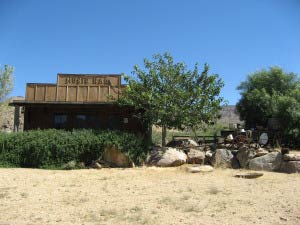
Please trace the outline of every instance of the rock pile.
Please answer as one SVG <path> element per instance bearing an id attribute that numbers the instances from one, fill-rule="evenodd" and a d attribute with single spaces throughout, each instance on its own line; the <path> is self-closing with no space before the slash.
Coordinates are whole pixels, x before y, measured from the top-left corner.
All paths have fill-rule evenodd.
<path id="1" fill-rule="evenodd" d="M 191 141 L 184 142 L 180 141 L 172 141 L 167 145 L 173 147 L 161 147 L 157 146 L 153 148 L 149 155 L 146 163 L 149 165 L 164 167 L 179 166 L 185 163 L 191 164 L 204 165 L 204 164 L 222 168 L 233 168 L 235 169 L 242 168 L 261 171 L 272 171 L 290 173 L 295 173 L 300 172 L 300 154 L 289 154 L 288 149 L 283 149 L 280 151 L 270 148 L 260 148 L 259 146 L 251 145 L 242 145 L 235 149 L 228 149 L 222 144 L 218 145 L 214 144 L 210 146 L 197 146 Z M 190 168 L 191 172 L 201 170 L 194 166 Z M 193 143 L 192 145 L 188 143 Z"/>

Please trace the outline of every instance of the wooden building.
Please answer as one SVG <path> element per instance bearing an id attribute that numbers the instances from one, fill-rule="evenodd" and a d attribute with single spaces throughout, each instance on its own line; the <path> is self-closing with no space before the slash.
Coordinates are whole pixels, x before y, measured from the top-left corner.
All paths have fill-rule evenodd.
<path id="1" fill-rule="evenodd" d="M 53 128 L 70 130 L 84 128 L 90 129 L 113 130 L 118 130 L 135 133 L 144 136 L 146 129 L 139 120 L 133 117 L 133 109 L 129 107 L 119 106 L 116 102 L 125 86 L 121 84 L 121 75 L 70 74 L 57 74 L 57 84 L 35 83 L 28 83 L 26 89 L 26 96 L 24 101 L 14 101 L 10 104 L 15 106 L 15 131 L 19 131 L 19 115 L 21 107 L 24 114 L 24 130 L 39 129 L 46 129 Z"/>

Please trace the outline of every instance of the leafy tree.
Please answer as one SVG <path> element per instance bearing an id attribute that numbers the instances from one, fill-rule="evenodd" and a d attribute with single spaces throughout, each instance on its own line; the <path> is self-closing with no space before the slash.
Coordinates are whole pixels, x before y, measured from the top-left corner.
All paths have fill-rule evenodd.
<path id="1" fill-rule="evenodd" d="M 136 110 L 136 116 L 143 120 L 151 128 L 153 124 L 162 127 L 162 144 L 165 145 L 166 133 L 167 128 L 183 129 L 188 128 L 195 129 L 200 127 L 204 124 L 208 124 L 217 118 L 221 103 L 223 102 L 223 98 L 219 97 L 220 90 L 224 85 L 221 79 L 216 75 L 208 75 L 209 66 L 206 63 L 202 72 L 199 72 L 197 63 L 192 70 L 188 70 L 186 65 L 182 62 L 175 62 L 170 54 L 166 53 L 163 55 L 157 54 L 153 56 L 153 61 L 144 58 L 144 69 L 135 64 L 133 73 L 134 78 L 125 75 L 124 77 L 128 84 L 127 88 L 120 99 L 120 103 L 134 106 Z"/>
<path id="2" fill-rule="evenodd" d="M 238 87 L 241 92 L 241 98 L 237 104 L 237 109 L 240 114 L 241 119 L 245 120 L 247 128 L 255 127 L 256 125 L 267 126 L 268 118 L 277 118 L 281 125 L 283 131 L 286 136 L 290 136 L 292 134 L 300 133 L 299 129 L 300 127 L 300 82 L 298 76 L 293 73 L 287 73 L 278 67 L 272 67 L 268 70 L 262 70 L 249 75 L 246 81 L 242 82 Z"/>
<path id="3" fill-rule="evenodd" d="M 5 65 L 3 69 L 0 65 L 0 102 L 3 101 L 12 90 L 13 88 L 13 77 L 14 67 L 7 65 Z"/>

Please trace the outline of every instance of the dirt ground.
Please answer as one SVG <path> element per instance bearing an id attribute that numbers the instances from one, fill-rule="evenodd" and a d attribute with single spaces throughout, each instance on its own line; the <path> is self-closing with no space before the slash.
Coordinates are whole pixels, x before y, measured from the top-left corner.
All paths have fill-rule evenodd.
<path id="1" fill-rule="evenodd" d="M 227 169 L 223 170 L 219 169 L 209 173 L 195 174 L 187 173 L 184 166 L 176 168 L 149 168 L 85 170 L 62 171 L 54 170 L 24 169 L 0 169 L 0 224 L 136 224 L 273 224 L 300 224 L 300 174 L 287 174 L 264 172 L 264 176 L 256 179 L 246 179 L 232 177 L 240 171 Z"/>

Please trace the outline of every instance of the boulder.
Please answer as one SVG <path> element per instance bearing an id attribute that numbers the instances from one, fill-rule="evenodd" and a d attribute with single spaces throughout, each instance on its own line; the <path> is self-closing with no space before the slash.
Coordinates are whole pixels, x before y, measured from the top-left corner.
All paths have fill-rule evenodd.
<path id="1" fill-rule="evenodd" d="M 187 171 L 191 173 L 208 172 L 212 172 L 213 171 L 213 167 L 212 167 L 208 165 L 205 165 L 201 166 L 195 166 L 189 167 L 188 166 Z"/>
<path id="2" fill-rule="evenodd" d="M 132 166 L 132 162 L 130 160 L 128 156 L 123 153 L 118 149 L 114 147 L 109 147 L 105 149 L 102 158 L 103 160 L 116 167 L 130 167 Z"/>
<path id="3" fill-rule="evenodd" d="M 190 148 L 195 147 L 200 145 L 195 141 L 189 138 L 185 138 L 183 139 L 175 139 L 169 142 L 166 146 L 169 147 L 174 147 L 172 148 L 181 147 L 186 147 Z"/>
<path id="4" fill-rule="evenodd" d="M 263 156 L 255 158 L 250 160 L 249 165 L 249 169 L 254 170 L 261 170 L 272 171 L 276 171 L 280 169 L 280 167 L 282 160 L 282 154 L 278 152 L 272 152 Z"/>
<path id="5" fill-rule="evenodd" d="M 242 168 L 248 168 L 250 160 L 254 158 L 256 154 L 254 149 L 251 148 L 249 149 L 245 147 L 244 147 L 242 148 L 241 148 L 238 152 L 236 156 L 239 162 L 239 163 Z"/>
<path id="6" fill-rule="evenodd" d="M 215 167 L 232 168 L 232 160 L 233 156 L 230 150 L 224 149 L 217 149 L 213 156 L 212 161 L 212 165 Z"/>
<path id="7" fill-rule="evenodd" d="M 150 153 L 146 161 L 148 165 L 151 165 L 163 167 L 168 167 L 179 166 L 185 163 L 187 159 L 187 155 L 182 151 L 175 148 L 167 147 L 163 147 L 161 148 L 155 147 Z"/>
<path id="8" fill-rule="evenodd" d="M 300 161 L 300 154 L 285 154 L 284 156 L 283 154 L 283 159 L 286 161 Z"/>
<path id="9" fill-rule="evenodd" d="M 300 161 L 285 161 L 283 162 L 282 163 L 280 168 L 280 172 L 289 173 L 300 173 Z"/>
<path id="10" fill-rule="evenodd" d="M 193 148 L 189 150 L 187 154 L 187 163 L 194 164 L 203 164 L 204 162 L 205 157 L 205 153 L 199 150 L 195 149 L 194 150 Z"/>
<path id="11" fill-rule="evenodd" d="M 235 155 L 231 160 L 231 165 L 233 169 L 237 169 L 241 168 L 241 167 L 237 158 L 236 157 Z"/>

